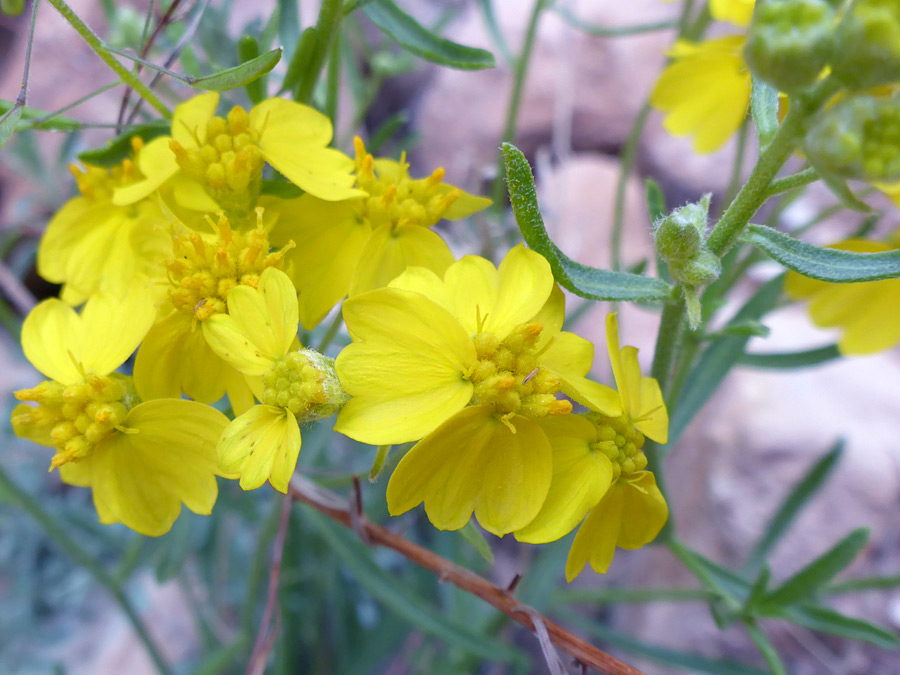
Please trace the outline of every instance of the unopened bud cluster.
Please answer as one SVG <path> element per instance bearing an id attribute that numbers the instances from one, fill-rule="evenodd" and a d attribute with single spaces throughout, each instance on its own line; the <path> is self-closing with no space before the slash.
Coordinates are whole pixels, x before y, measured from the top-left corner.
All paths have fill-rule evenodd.
<path id="1" fill-rule="evenodd" d="M 661 259 L 667 263 L 672 277 L 683 285 L 695 288 L 709 283 L 716 279 L 721 272 L 721 265 L 718 258 L 707 247 L 705 243 L 710 196 L 706 194 L 700 202 L 688 204 L 675 210 L 654 224 L 653 236 L 655 248 Z"/>
<path id="2" fill-rule="evenodd" d="M 143 140 L 135 135 L 131 140 L 132 156 L 111 167 L 101 167 L 88 165 L 82 168 L 74 164 L 69 165 L 70 171 L 75 179 L 80 193 L 86 199 L 93 201 L 111 201 L 115 189 L 129 184 L 141 177 L 135 162 L 143 146 Z"/>
<path id="3" fill-rule="evenodd" d="M 591 412 L 585 416 L 597 427 L 598 441 L 591 444 L 591 449 L 596 452 L 600 452 L 610 459 L 613 470 L 613 481 L 645 469 L 648 461 L 642 450 L 646 439 L 630 422 L 625 415 L 614 418 L 608 417 L 599 413 Z"/>
<path id="4" fill-rule="evenodd" d="M 348 398 L 341 387 L 334 368 L 334 360 L 308 348 L 289 353 L 277 361 L 263 376 L 264 391 L 261 399 L 264 404 L 284 408 L 293 413 L 302 422 L 326 418 L 338 412 Z"/>

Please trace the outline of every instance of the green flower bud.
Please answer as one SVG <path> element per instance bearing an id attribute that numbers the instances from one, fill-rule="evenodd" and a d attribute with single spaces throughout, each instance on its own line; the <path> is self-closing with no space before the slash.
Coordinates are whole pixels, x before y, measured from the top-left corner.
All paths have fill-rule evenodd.
<path id="1" fill-rule="evenodd" d="M 691 203 L 679 208 L 655 223 L 653 234 L 655 247 L 661 258 L 671 265 L 677 266 L 692 260 L 700 251 L 706 230 L 710 199 L 710 195 L 705 195 L 699 203 Z"/>
<path id="2" fill-rule="evenodd" d="M 768 0 L 757 4 L 744 52 L 745 58 L 754 74 L 783 91 L 791 93 L 805 89 L 815 83 L 830 57 L 833 49 L 835 26 L 835 12 L 826 0 Z"/>
<path id="3" fill-rule="evenodd" d="M 834 75 L 850 89 L 861 89 L 900 81 L 900 3 L 895 0 L 855 0 L 840 23 L 836 38 L 836 47 L 831 65 Z"/>
<path id="4" fill-rule="evenodd" d="M 718 278 L 722 270 L 719 258 L 709 250 L 704 247 L 694 259 L 672 271 L 672 275 L 686 286 L 697 287 L 710 283 Z"/>
<path id="5" fill-rule="evenodd" d="M 24 0 L 0 0 L 0 12 L 9 16 L 19 16 L 23 12 L 25 3 Z"/>
<path id="6" fill-rule="evenodd" d="M 805 151 L 811 162 L 826 171 L 845 178 L 864 180 L 870 182 L 900 180 L 900 100 L 896 97 L 879 99 L 868 96 L 858 96 L 843 101 L 822 112 L 805 138 Z"/>

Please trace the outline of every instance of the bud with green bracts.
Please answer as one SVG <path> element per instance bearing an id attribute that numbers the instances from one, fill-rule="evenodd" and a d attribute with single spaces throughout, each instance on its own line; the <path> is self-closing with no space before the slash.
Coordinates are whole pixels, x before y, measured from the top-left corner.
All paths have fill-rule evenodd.
<path id="1" fill-rule="evenodd" d="M 834 10 L 826 0 L 766 0 L 757 2 L 752 23 L 744 51 L 745 58 L 754 74 L 784 92 L 793 93 L 807 88 L 815 83 L 832 54 L 836 26 Z"/>
<path id="2" fill-rule="evenodd" d="M 876 98 L 866 95 L 860 95 L 840 102 L 832 107 L 821 112 L 804 140 L 805 151 L 812 164 L 838 176 L 872 182 L 881 181 L 892 181 L 900 179 L 900 97 Z"/>
<path id="3" fill-rule="evenodd" d="M 672 277 L 686 287 L 697 288 L 715 280 L 721 272 L 720 260 L 706 247 L 705 242 L 710 197 L 708 193 L 697 203 L 688 204 L 673 211 L 655 224 L 653 234 L 655 248 L 661 259 L 667 263 Z"/>
<path id="4" fill-rule="evenodd" d="M 896 0 L 854 0 L 838 27 L 834 56 L 831 64 L 834 75 L 850 89 L 861 89 L 900 81 L 900 2 Z"/>

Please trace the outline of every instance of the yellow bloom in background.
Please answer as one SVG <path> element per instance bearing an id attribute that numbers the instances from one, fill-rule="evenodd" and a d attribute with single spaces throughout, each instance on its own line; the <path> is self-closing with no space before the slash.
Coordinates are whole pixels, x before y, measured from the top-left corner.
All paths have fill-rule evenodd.
<path id="1" fill-rule="evenodd" d="M 213 211 L 222 208 L 234 217 L 250 217 L 259 193 L 263 167 L 266 161 L 292 182 L 310 194 L 326 200 L 338 200 L 361 196 L 362 192 L 353 188 L 352 159 L 328 146 L 332 137 L 331 123 L 325 115 L 308 106 L 277 98 L 268 99 L 254 106 L 249 113 L 239 106 L 234 106 L 225 118 L 215 116 L 220 94 L 210 92 L 199 95 L 175 108 L 172 125 L 172 136 L 154 139 L 144 148 L 138 163 L 144 178 L 135 184 L 117 189 L 114 196 L 114 203 L 124 205 L 143 199 L 179 173 L 183 179 L 174 188 L 174 198 L 183 206 L 204 211 Z"/>
<path id="2" fill-rule="evenodd" d="M 746 39 L 744 35 L 719 38 L 698 43 L 679 40 L 668 54 L 672 60 L 660 76 L 650 97 L 651 105 L 666 114 L 662 125 L 672 136 L 692 136 L 694 150 L 700 154 L 712 153 L 722 147 L 740 127 L 746 116 L 751 94 L 751 75 L 743 57 L 743 50 Z M 710 5 L 710 11 L 715 19 L 743 27 L 749 25 L 754 5 L 753 0 L 714 0 Z"/>
<path id="3" fill-rule="evenodd" d="M 61 479 L 68 484 L 92 488 L 94 503 L 102 524 L 121 523 L 145 535 L 157 536 L 169 531 L 183 504 L 196 513 L 209 514 L 217 498 L 215 442 L 227 423 L 227 417 L 209 406 L 179 399 L 140 401 L 129 378 L 113 372 L 130 356 L 154 320 L 152 305 L 137 289 L 121 300 L 102 292 L 90 297 L 80 316 L 68 305 L 54 298 L 41 303 L 26 317 L 22 332 L 23 349 L 30 362 L 50 379 L 31 389 L 16 392 L 17 399 L 28 402 L 15 407 L 11 420 L 16 434 L 56 449 L 50 468 L 59 467 Z"/>
<path id="4" fill-rule="evenodd" d="M 368 153 L 362 140 L 357 137 L 354 141 L 356 156 L 356 185 L 370 196 L 343 202 L 326 202 L 310 194 L 278 205 L 279 218 L 272 232 L 273 244 L 280 245 L 292 240 L 298 245 L 288 255 L 289 273 L 300 293 L 301 324 L 308 329 L 315 327 L 332 307 L 344 297 L 383 287 L 409 267 L 425 267 L 441 275 L 453 261 L 453 256 L 446 244 L 431 228 L 442 219 L 453 221 L 467 217 L 491 205 L 490 199 L 472 195 L 443 182 L 444 170 L 439 168 L 426 178 L 412 179 L 404 156 L 398 161 L 374 157 Z M 268 207 L 277 200 L 264 198 L 261 202 Z"/>
<path id="5" fill-rule="evenodd" d="M 261 274 L 257 287 L 236 286 L 228 294 L 228 313 L 215 315 L 203 323 L 203 332 L 212 349 L 223 359 L 243 374 L 256 380 L 262 405 L 255 405 L 229 424 L 218 443 L 219 469 L 229 476 L 240 476 L 240 486 L 246 490 L 258 488 L 267 480 L 280 492 L 285 493 L 296 465 L 301 445 L 301 435 L 298 423 L 332 416 L 346 400 L 335 375 L 332 360 L 314 351 L 294 348 L 299 324 L 297 296 L 290 279 L 281 271 L 270 267 Z"/>
<path id="6" fill-rule="evenodd" d="M 510 251 L 497 269 L 485 259 L 469 255 L 451 265 L 442 277 L 425 268 L 410 268 L 387 287 L 352 297 L 343 304 L 344 317 L 354 342 L 342 351 L 335 363 L 342 386 L 352 398 L 341 411 L 334 429 L 359 441 L 375 445 L 394 444 L 423 439 L 399 462 L 386 489 L 390 514 L 399 515 L 423 502 L 430 521 L 440 529 L 460 529 L 474 514 L 485 530 L 501 535 L 521 528 L 536 516 L 549 489 L 552 470 L 552 448 L 537 420 L 572 412 L 571 402 L 557 398 L 559 392 L 611 415 L 622 414 L 615 391 L 585 378 L 594 355 L 591 343 L 561 330 L 565 305 L 545 258 L 519 245 Z"/>
<path id="7" fill-rule="evenodd" d="M 112 202 L 113 190 L 142 180 L 133 159 L 125 159 L 122 163 L 110 168 L 87 166 L 82 169 L 74 165 L 70 167 L 78 185 L 80 195 L 69 200 L 52 218 L 40 241 L 37 254 L 37 271 L 46 280 L 63 285 L 60 297 L 71 305 L 78 305 L 100 290 L 105 290 L 120 296 L 124 295 L 131 284 L 157 275 L 160 270 L 159 259 L 165 255 L 168 238 L 157 226 L 164 218 L 156 201 L 144 199 L 126 206 L 117 206 Z M 141 139 L 135 136 L 132 140 L 134 158 L 139 157 L 143 146 Z"/>
<path id="8" fill-rule="evenodd" d="M 542 510 L 529 525 L 515 533 L 517 540 L 532 543 L 544 543 L 557 540 L 582 523 L 571 548 L 566 567 L 567 580 L 571 582 L 588 562 L 599 574 L 607 571 L 617 547 L 628 549 L 640 548 L 654 539 L 668 518 L 668 509 L 651 472 L 644 470 L 648 461 L 642 451 L 646 436 L 661 444 L 667 442 L 668 417 L 660 389 L 655 379 L 642 376 L 635 347 L 620 348 L 616 314 L 607 316 L 607 344 L 623 412 L 616 416 L 593 411 L 581 416 L 544 420 L 539 422 L 553 444 L 553 480 Z"/>
<path id="9" fill-rule="evenodd" d="M 837 284 L 811 279 L 790 271 L 785 280 L 785 291 L 792 299 L 809 301 L 808 312 L 814 324 L 821 328 L 838 328 L 842 332 L 837 344 L 841 353 L 847 355 L 865 355 L 889 349 L 900 343 L 900 278 L 869 282 Z M 830 248 L 861 253 L 875 253 L 900 249 L 900 229 L 893 234 L 890 243 L 884 243 L 855 239 L 831 246 Z"/>
<path id="10" fill-rule="evenodd" d="M 167 304 L 163 310 L 163 318 L 149 331 L 137 354 L 134 372 L 136 386 L 142 398 L 180 397 L 183 393 L 201 402 L 214 403 L 227 393 L 235 413 L 240 414 L 253 404 L 253 398 L 244 377 L 216 355 L 208 345 L 200 328 L 201 323 L 213 316 L 227 311 L 226 300 L 231 289 L 239 285 L 255 287 L 266 269 L 283 265 L 285 249 L 272 251 L 263 222 L 262 209 L 257 212 L 257 228 L 246 232 L 236 232 L 222 214 L 217 221 L 205 220 L 215 234 L 176 229 L 172 237 L 173 256 L 164 264 L 169 276 Z"/>

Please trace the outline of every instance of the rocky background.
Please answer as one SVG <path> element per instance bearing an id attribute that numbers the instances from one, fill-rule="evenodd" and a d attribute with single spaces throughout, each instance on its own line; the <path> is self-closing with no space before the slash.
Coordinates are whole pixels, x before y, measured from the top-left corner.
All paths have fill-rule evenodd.
<path id="1" fill-rule="evenodd" d="M 774 577 L 784 579 L 857 526 L 871 527 L 871 541 L 849 576 L 896 574 L 900 568 L 898 412 L 900 408 L 900 355 L 896 350 L 871 357 L 848 359 L 790 373 L 736 369 L 667 457 L 668 484 L 679 537 L 721 564 L 738 566 L 792 484 L 841 437 L 847 449 L 835 474 L 774 554 Z M 610 264 L 609 239 L 621 148 L 663 64 L 674 34 L 670 31 L 615 38 L 592 37 L 565 23 L 553 10 L 543 14 L 522 104 L 515 141 L 536 163 L 539 193 L 548 226 L 560 247 L 578 261 L 598 267 Z M 397 110 L 409 111 L 409 129 L 419 137 L 410 159 L 422 175 L 443 164 L 451 181 L 473 190 L 484 189 L 494 173 L 513 71 L 499 53 L 497 69 L 465 73 L 426 65 L 388 82 L 368 122 L 370 128 Z M 662 186 L 671 207 L 711 191 L 720 200 L 729 182 L 735 146 L 705 157 L 693 155 L 688 141 L 667 136 L 657 113 L 651 114 L 627 188 L 624 258 L 628 265 L 650 256 L 649 225 L 642 180 L 650 176 Z M 49 216 L 75 189 L 63 171 L 36 171 L 5 151 L 0 157 L 0 243 L 6 232 L 24 232 L 26 241 L 7 251 L 0 285 L 9 302 L 48 292 L 28 270 L 36 239 Z M 152 667 L 118 613 L 99 596 L 78 617 L 53 617 L 60 640 L 33 648 L 52 649 L 73 673 L 151 673 Z M 612 627 L 648 642 L 761 664 L 744 632 L 717 630 L 704 603 L 619 606 L 607 612 Z M 42 6 L 36 35 L 29 104 L 53 111 L 113 77 L 49 6 Z M 795 674 L 900 674 L 900 656 L 861 644 L 828 638 L 777 622 L 764 626 Z M 619 553 L 608 576 L 584 574 L 575 587 L 690 586 L 693 580 L 673 557 L 658 548 Z M 140 591 L 148 621 L 174 659 L 191 652 L 197 640 L 183 589 L 173 583 L 158 587 L 149 576 Z M 672 18 L 678 7 L 655 0 L 579 0 L 562 3 L 586 22 L 610 27 Z M 829 344 L 834 337 L 810 327 L 801 306 L 787 306 L 769 317 L 770 338 L 752 340 L 751 349 L 765 351 L 800 349 Z M 438 17 L 449 5 L 458 10 L 443 34 L 466 44 L 494 49 L 474 1 L 402 3 L 425 19 Z M 21 77 L 27 20 L 0 17 L 0 98 L 15 99 Z M 878 591 L 835 598 L 839 610 L 900 629 L 900 591 Z M 4 333 L 0 342 L 0 394 L 7 410 L 11 391 L 33 381 L 15 340 Z M 640 347 L 642 362 L 649 367 L 657 317 L 648 311 L 622 307 L 623 340 Z M 520 49 L 531 4 L 522 0 L 495 0 L 501 32 L 514 53 Z M 784 225 L 797 225 L 835 201 L 826 192 L 813 188 L 782 215 Z M 113 122 L 122 95 L 113 91 L 78 108 L 79 120 Z M 598 305 L 579 319 L 578 332 L 602 345 L 605 308 Z M 844 214 L 815 231 L 826 243 L 855 230 L 859 217 Z M 234 25 L 241 26 L 255 15 L 269 16 L 273 2 L 234 3 Z M 40 167 L 52 167 L 64 137 L 45 133 L 39 139 Z M 103 35 L 108 30 L 96 2 L 75 0 L 71 6 Z M 499 579 L 516 567 L 515 546 L 500 546 Z M 689 672 L 628 656 L 624 659 L 650 673 Z M 90 130 L 77 141 L 87 147 L 109 138 L 109 130 Z M 745 294 L 772 271 L 761 265 L 745 283 Z M 0 597 L 21 580 L 7 578 L 0 558 Z M 463 249 L 473 242 L 444 228 L 448 237 Z M 10 442 L 4 463 L 26 451 Z M 884 225 L 896 227 L 896 212 L 888 212 Z M 24 278 L 28 291 L 17 288 L 16 277 Z M 304 2 L 309 23 L 316 12 Z M 345 109 L 344 133 L 351 121 Z"/>

